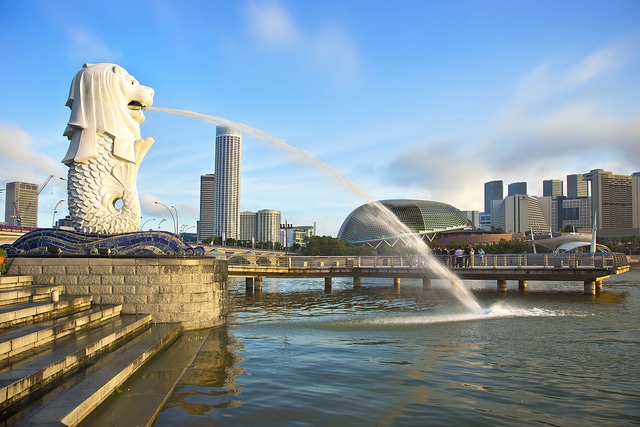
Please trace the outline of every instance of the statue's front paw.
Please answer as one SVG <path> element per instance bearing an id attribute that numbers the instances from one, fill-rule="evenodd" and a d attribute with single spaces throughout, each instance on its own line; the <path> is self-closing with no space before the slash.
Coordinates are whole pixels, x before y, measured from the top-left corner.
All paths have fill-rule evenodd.
<path id="1" fill-rule="evenodd" d="M 140 139 L 135 142 L 136 163 L 140 164 L 143 159 L 148 151 L 155 141 L 153 137 L 145 137 L 144 139 Z"/>

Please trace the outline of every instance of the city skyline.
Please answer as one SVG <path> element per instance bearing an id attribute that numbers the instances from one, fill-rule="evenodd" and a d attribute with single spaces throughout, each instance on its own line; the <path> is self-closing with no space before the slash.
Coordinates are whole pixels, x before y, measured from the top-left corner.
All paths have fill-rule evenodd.
<path id="1" fill-rule="evenodd" d="M 218 116 L 259 129 L 328 164 L 375 200 L 412 198 L 447 203 L 461 210 L 483 210 L 483 184 L 490 181 L 526 182 L 529 194 L 542 195 L 542 182 L 601 168 L 623 176 L 638 171 L 640 163 L 640 100 L 638 96 L 640 59 L 640 3 L 630 0 L 607 2 L 533 2 L 445 3 L 408 1 L 395 8 L 374 1 L 365 9 L 357 2 L 294 3 L 279 1 L 125 3 L 116 1 L 104 6 L 69 0 L 60 5 L 31 1 L 0 4 L 0 189 L 13 180 L 42 184 L 48 175 L 56 175 L 39 199 L 39 225 L 50 225 L 56 202 L 66 198 L 66 167 L 60 163 L 69 144 L 62 135 L 70 112 L 64 105 L 73 76 L 84 62 L 115 62 L 156 91 L 154 105 Z M 297 225 L 318 224 L 317 235 L 336 235 L 348 213 L 366 201 L 294 155 L 274 148 L 258 138 L 244 136 L 241 211 L 281 210 L 282 220 Z M 168 216 L 155 201 L 178 208 L 181 225 L 195 226 L 199 213 L 200 176 L 212 172 L 214 124 L 154 111 L 147 111 L 141 134 L 157 140 L 140 168 L 138 183 L 144 221 Z M 139 27 L 139 21 L 146 24 L 137 35 L 114 29 Z M 64 216 L 65 203 L 57 207 L 57 218 Z M 108 21 L 109 27 L 92 25 Z M 66 16 L 74 10 L 72 23 Z"/>

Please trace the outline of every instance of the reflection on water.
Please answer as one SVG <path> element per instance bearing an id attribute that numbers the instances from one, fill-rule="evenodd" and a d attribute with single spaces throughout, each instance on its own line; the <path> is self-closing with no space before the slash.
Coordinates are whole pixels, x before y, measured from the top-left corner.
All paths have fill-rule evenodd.
<path id="1" fill-rule="evenodd" d="M 232 408 L 243 403 L 236 398 L 240 394 L 242 385 L 235 382 L 235 378 L 242 374 L 241 359 L 237 354 L 237 350 L 242 348 L 228 331 L 227 325 L 212 329 L 209 333 L 202 348 L 178 383 L 174 393 L 166 403 L 163 411 L 156 421 L 155 425 L 183 425 L 187 422 L 184 416 L 205 416 L 215 409 Z"/>
<path id="2" fill-rule="evenodd" d="M 640 272 L 635 268 L 631 273 L 606 280 L 603 293 L 595 297 L 582 294 L 582 283 L 530 283 L 527 294 L 511 290 L 506 294 L 495 293 L 495 282 L 474 282 L 469 284 L 484 311 L 472 315 L 435 281 L 432 290 L 423 290 L 420 281 L 403 281 L 399 292 L 389 281 L 363 280 L 362 289 L 354 290 L 351 280 L 334 280 L 332 293 L 325 293 L 322 280 L 264 280 L 262 293 L 246 293 L 243 280 L 230 283 L 231 314 L 229 326 L 213 329 L 202 350 L 156 421 L 157 426 L 190 425 L 268 426 L 299 425 L 322 426 L 364 426 L 467 425 L 471 426 L 572 425 L 635 425 L 640 419 L 640 373 L 636 359 L 640 349 Z"/>

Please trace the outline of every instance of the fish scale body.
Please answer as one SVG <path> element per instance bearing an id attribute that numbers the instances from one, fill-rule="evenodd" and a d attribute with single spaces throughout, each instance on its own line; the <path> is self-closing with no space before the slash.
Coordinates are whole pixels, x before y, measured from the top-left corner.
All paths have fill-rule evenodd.
<path id="1" fill-rule="evenodd" d="M 68 176 L 68 185 L 69 209 L 72 225 L 77 231 L 89 233 L 114 234 L 138 230 L 140 218 L 140 207 L 135 182 L 137 165 L 117 159 L 112 152 L 113 140 L 109 137 L 103 136 L 98 138 L 97 156 L 85 162 L 73 162 L 70 166 Z M 120 199 L 123 205 L 119 208 L 114 205 Z"/>

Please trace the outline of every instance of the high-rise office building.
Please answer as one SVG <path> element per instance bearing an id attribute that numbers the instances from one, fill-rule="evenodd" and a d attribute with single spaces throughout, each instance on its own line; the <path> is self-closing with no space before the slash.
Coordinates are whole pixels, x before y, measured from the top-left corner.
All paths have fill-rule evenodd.
<path id="1" fill-rule="evenodd" d="M 551 198 L 539 198 L 520 194 L 512 196 L 507 196 L 499 205 L 496 201 L 495 211 L 492 215 L 492 225 L 502 229 L 507 232 L 520 233 L 525 233 L 531 230 L 536 234 L 543 234 L 549 232 L 549 222 L 548 220 L 551 216 Z"/>
<path id="2" fill-rule="evenodd" d="M 476 228 L 480 228 L 480 212 L 478 211 L 462 211 L 463 215 L 465 215 L 473 225 Z"/>
<path id="3" fill-rule="evenodd" d="M 490 214 L 491 212 L 492 201 L 497 200 L 503 200 L 503 180 L 495 180 L 497 181 L 486 182 L 484 185 L 484 212 Z"/>
<path id="4" fill-rule="evenodd" d="M 37 227 L 38 213 L 38 184 L 22 182 L 10 182 L 6 184 L 5 213 L 5 222 L 10 225 L 18 225 L 30 227 Z"/>
<path id="5" fill-rule="evenodd" d="M 516 182 L 508 185 L 508 196 L 523 195 L 527 195 L 527 183 L 525 182 Z"/>
<path id="6" fill-rule="evenodd" d="M 281 211 L 265 209 L 257 212 L 257 237 L 260 242 L 280 242 Z"/>
<path id="7" fill-rule="evenodd" d="M 552 216 L 552 232 L 558 232 L 562 228 L 568 226 L 576 229 L 583 228 L 591 228 L 591 200 L 587 197 L 583 197 L 570 199 L 565 196 L 559 196 L 553 201 Z"/>
<path id="8" fill-rule="evenodd" d="M 588 197 L 588 182 L 582 174 L 572 174 L 567 176 L 567 199 L 575 199 L 584 197 Z"/>
<path id="9" fill-rule="evenodd" d="M 595 169 L 583 175 L 591 182 L 591 191 L 592 215 L 597 214 L 596 226 L 598 230 L 615 229 L 629 229 L 633 228 L 632 201 L 632 177 L 628 175 L 617 175 L 601 169 Z"/>
<path id="10" fill-rule="evenodd" d="M 563 187 L 563 181 L 556 179 L 552 179 L 548 180 L 543 180 L 543 197 L 551 197 L 554 201 L 557 196 L 564 196 Z"/>
<path id="11" fill-rule="evenodd" d="M 640 228 L 640 172 L 636 172 L 632 174 L 632 228 L 636 229 Z"/>
<path id="12" fill-rule="evenodd" d="M 248 241 L 257 241 L 257 227 L 256 223 L 257 219 L 257 216 L 255 212 L 248 211 L 244 211 L 240 213 L 240 235 L 239 240 Z"/>
<path id="13" fill-rule="evenodd" d="M 215 183 L 214 206 L 214 235 L 225 239 L 239 239 L 240 223 L 240 188 L 241 148 L 242 136 L 241 132 L 229 126 L 217 126 L 216 130 L 215 159 Z"/>
<path id="14" fill-rule="evenodd" d="M 206 238 L 215 236 L 214 223 L 215 183 L 215 174 L 206 174 L 201 176 L 200 191 L 200 210 L 197 231 L 197 241 L 201 241 Z"/>

